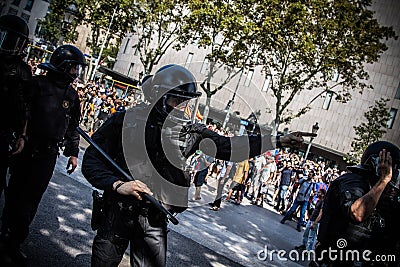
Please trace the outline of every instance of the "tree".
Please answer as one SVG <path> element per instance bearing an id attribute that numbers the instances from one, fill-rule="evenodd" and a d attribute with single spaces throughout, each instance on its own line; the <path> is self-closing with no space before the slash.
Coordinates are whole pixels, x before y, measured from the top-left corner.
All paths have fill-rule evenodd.
<path id="1" fill-rule="evenodd" d="M 120 45 L 125 33 L 131 31 L 136 17 L 136 5 L 134 0 L 124 0 L 120 1 L 112 0 L 101 0 L 97 1 L 83 0 L 76 0 L 80 10 L 80 12 L 83 16 L 82 20 L 84 24 L 88 25 L 91 31 L 91 35 L 86 44 L 91 48 L 91 53 L 97 55 L 99 54 L 102 43 L 103 43 L 105 34 L 110 24 L 111 19 L 115 10 L 115 15 L 109 31 L 109 36 L 106 41 L 105 45 L 105 49 L 102 56 L 106 58 L 109 56 L 115 58 L 117 54 L 117 49 Z M 111 39 L 115 39 L 114 44 L 110 45 Z"/>
<path id="2" fill-rule="evenodd" d="M 78 20 L 74 20 L 71 25 L 63 25 L 64 14 L 68 6 L 75 2 L 72 0 L 52 0 L 49 6 L 49 11 L 43 20 L 39 22 L 41 29 L 40 34 L 39 32 L 40 37 L 52 44 L 52 45 L 56 47 L 62 35 L 65 41 L 74 42 L 77 38 L 78 34 L 75 30 L 78 22 Z"/>
<path id="3" fill-rule="evenodd" d="M 133 47 L 137 52 L 144 69 L 144 74 L 150 74 L 154 66 L 157 65 L 160 60 L 169 48 L 170 50 L 176 42 L 183 26 L 184 19 L 188 13 L 185 1 L 173 0 L 168 0 L 150 1 L 138 0 L 136 8 L 137 17 L 135 21 L 134 31 L 137 36 L 137 43 Z"/>
<path id="4" fill-rule="evenodd" d="M 365 87 L 373 87 L 367 84 L 368 74 L 365 70 L 365 64 L 376 62 L 381 53 L 388 48 L 382 40 L 395 37 L 392 27 L 380 26 L 373 16 L 374 12 L 370 10 L 371 0 L 345 0 L 341 1 L 319 0 L 304 1 L 300 0 L 281 1 L 273 0 L 255 0 L 254 4 L 257 11 L 251 19 L 256 22 L 259 28 L 259 44 L 263 49 L 259 57 L 262 63 L 265 74 L 272 76 L 270 89 L 276 99 L 275 110 L 275 128 L 278 129 L 280 123 L 289 123 L 292 119 L 300 116 L 309 111 L 313 102 L 327 92 L 331 92 L 335 95 L 335 99 L 340 102 L 348 102 L 351 98 L 351 92 L 357 89 L 361 93 Z M 288 106 L 295 98 L 297 94 L 305 90 L 315 92 L 313 97 L 305 107 L 295 111 L 288 110 Z M 337 81 L 333 79 L 337 74 L 339 78 Z"/>
<path id="5" fill-rule="evenodd" d="M 368 111 L 364 112 L 364 117 L 366 122 L 362 122 L 359 126 L 353 126 L 356 136 L 351 144 L 351 151 L 349 154 L 349 158 L 357 164 L 361 158 L 362 154 L 365 150 L 368 145 L 381 139 L 386 132 L 387 124 L 390 118 L 390 113 L 387 107 L 387 102 L 390 100 L 382 98 L 380 100 L 376 101 L 374 105 L 369 107 Z"/>
<path id="6" fill-rule="evenodd" d="M 255 25 L 248 18 L 246 13 L 251 11 L 247 7 L 251 1 L 191 0 L 188 6 L 191 13 L 187 16 L 183 30 L 179 40 L 184 45 L 190 43 L 196 43 L 199 49 L 207 49 L 207 53 L 203 64 L 207 64 L 207 71 L 204 80 L 199 84 L 206 94 L 206 103 L 203 115 L 203 121 L 207 120 L 211 97 L 214 95 L 233 79 L 238 74 L 244 71 L 245 68 L 254 66 L 255 57 L 254 56 L 258 51 L 257 47 L 252 45 L 253 40 L 255 37 Z M 219 73 L 218 77 L 223 77 L 221 81 L 216 82 L 212 79 Z"/>

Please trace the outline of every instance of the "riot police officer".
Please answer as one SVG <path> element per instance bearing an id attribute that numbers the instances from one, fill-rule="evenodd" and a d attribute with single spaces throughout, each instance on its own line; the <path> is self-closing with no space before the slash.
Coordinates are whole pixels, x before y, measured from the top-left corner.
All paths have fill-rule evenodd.
<path id="1" fill-rule="evenodd" d="M 9 158 L 11 154 L 15 155 L 21 152 L 24 146 L 26 138 L 26 125 L 29 107 L 29 82 L 31 78 L 31 69 L 22 59 L 23 54 L 28 42 L 29 29 L 25 21 L 19 17 L 12 15 L 0 16 L 0 98 L 3 102 L 0 106 L 0 114 L 2 114 L 2 121 L 0 125 L 0 197 L 6 186 L 6 176 L 9 163 Z"/>
<path id="2" fill-rule="evenodd" d="M 7 250 L 4 254 L 19 265 L 23 263 L 23 258 L 19 250 L 19 246 L 27 237 L 29 230 L 29 226 L 35 215 L 41 198 L 47 187 L 53 173 L 60 147 L 65 146 L 63 154 L 68 157 L 68 173 L 72 173 L 76 168 L 79 149 L 79 135 L 75 128 L 79 125 L 80 113 L 80 105 L 78 95 L 71 85 L 72 81 L 78 77 L 86 64 L 84 56 L 80 50 L 71 45 L 64 45 L 57 48 L 52 55 L 49 62 L 37 66 L 47 71 L 47 76 L 36 76 L 31 80 L 34 93 L 32 99 L 31 117 L 29 122 L 27 131 L 29 139 L 24 150 L 17 159 L 10 178 L 2 219 L 2 225 L 0 238 L 1 244 L 6 244 Z"/>
<path id="3" fill-rule="evenodd" d="M 400 192 L 399 187 L 400 149 L 392 143 L 384 141 L 378 141 L 368 146 L 362 156 L 360 165 L 348 167 L 351 173 L 345 174 L 333 181 L 330 185 L 323 207 L 323 214 L 320 225 L 316 250 L 319 262 L 334 266 L 398 266 L 400 257 L 400 232 L 399 228 L 400 216 Z M 398 261 L 386 261 L 381 256 L 387 259 L 390 255 Z M 328 253 L 329 249 L 338 252 L 332 255 Z M 353 251 L 351 254 L 346 251 Z"/>
<path id="4" fill-rule="evenodd" d="M 125 112 L 118 113 L 109 118 L 98 131 L 94 133 L 93 139 L 104 151 L 137 180 L 127 182 L 107 163 L 102 155 L 92 146 L 88 147 L 83 158 L 82 173 L 93 186 L 104 191 L 104 205 L 97 231 L 92 250 L 92 266 L 118 266 L 130 241 L 131 266 L 166 266 L 167 218 L 148 202 L 142 200 L 141 193 L 151 194 L 172 212 L 181 212 L 187 208 L 189 179 L 183 170 L 186 158 L 198 149 L 209 155 L 220 159 L 238 161 L 252 157 L 274 146 L 271 136 L 245 136 L 228 138 L 217 134 L 200 124 L 188 124 L 192 116 L 188 115 L 195 111 L 193 103 L 199 96 L 194 76 L 186 68 L 176 65 L 167 65 L 158 70 L 152 77 L 147 77 L 143 85 L 143 92 L 150 105 L 141 104 Z M 290 134 L 279 138 L 282 145 L 299 145 L 303 140 L 300 133 L 297 135 Z"/>

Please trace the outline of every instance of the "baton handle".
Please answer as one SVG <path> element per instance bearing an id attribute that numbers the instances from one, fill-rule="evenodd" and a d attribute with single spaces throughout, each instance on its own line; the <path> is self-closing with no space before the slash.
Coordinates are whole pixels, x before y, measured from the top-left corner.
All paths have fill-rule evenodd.
<path id="1" fill-rule="evenodd" d="M 120 167 L 102 148 L 92 140 L 90 136 L 82 129 L 82 128 L 78 127 L 76 129 L 79 134 L 91 145 L 110 163 L 112 164 L 114 168 L 120 172 L 124 177 L 126 180 L 131 181 L 135 181 L 135 179 L 133 178 Z M 175 225 L 176 225 L 180 222 L 173 216 L 173 214 L 167 210 L 164 206 L 153 197 L 150 195 L 145 193 L 141 193 L 142 197 L 143 197 L 151 203 L 161 212 L 167 217 L 167 219 Z"/>

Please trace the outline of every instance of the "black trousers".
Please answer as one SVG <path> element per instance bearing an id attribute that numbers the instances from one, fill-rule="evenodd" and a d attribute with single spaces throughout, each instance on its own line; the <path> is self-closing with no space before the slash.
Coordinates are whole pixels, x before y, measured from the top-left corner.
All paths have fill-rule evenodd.
<path id="1" fill-rule="evenodd" d="M 224 178 L 223 177 L 219 178 L 217 186 L 217 194 L 215 199 L 212 206 L 220 208 L 222 200 L 222 196 L 223 190 L 225 185 L 228 180 L 228 178 Z"/>
<path id="2" fill-rule="evenodd" d="M 54 147 L 48 147 L 40 151 L 34 150 L 28 145 L 21 154 L 17 156 L 11 167 L 11 174 L 7 190 L 2 218 L 2 233 L 7 233 L 11 242 L 18 245 L 22 243 L 28 235 L 29 231 L 29 226 L 33 219 L 37 211 L 38 206 L 45 191 L 53 174 L 54 169 L 58 153 L 58 148 Z"/>
<path id="3" fill-rule="evenodd" d="M 9 162 L 9 145 L 7 141 L 0 135 L 1 138 L 0 143 L 0 198 L 2 194 L 6 187 L 6 178 Z"/>
<path id="4" fill-rule="evenodd" d="M 134 210 L 130 207 L 122 207 L 121 203 L 107 203 L 105 210 L 105 219 L 98 231 L 93 242 L 91 267 L 105 267 L 118 266 L 130 242 L 130 264 L 135 267 L 162 266 L 166 266 L 167 234 L 167 222 L 166 217 L 157 210 L 151 206 Z"/>

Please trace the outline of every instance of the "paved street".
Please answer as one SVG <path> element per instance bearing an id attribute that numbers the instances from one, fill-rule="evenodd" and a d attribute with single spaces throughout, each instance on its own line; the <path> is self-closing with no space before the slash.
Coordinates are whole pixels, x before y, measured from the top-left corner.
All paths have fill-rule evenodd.
<path id="1" fill-rule="evenodd" d="M 268 251 L 282 249 L 288 251 L 300 243 L 301 233 L 295 231 L 295 222 L 287 222 L 284 226 L 279 223 L 281 216 L 271 210 L 250 205 L 246 199 L 243 204 L 239 206 L 232 204 L 223 203 L 219 212 L 210 211 L 207 203 L 213 199 L 215 192 L 214 184 L 216 179 L 211 179 L 208 186 L 203 186 L 202 199 L 198 202 L 191 202 L 191 207 L 186 211 L 178 216 L 180 224 L 176 226 L 169 224 L 168 257 L 167 266 L 300 266 L 292 261 L 278 260 L 275 254 L 272 262 L 268 257 L 267 261 L 258 260 L 257 253 L 267 245 Z M 91 206 L 91 187 L 82 176 L 79 168 L 70 176 L 65 173 L 66 158 L 60 156 L 56 169 L 55 174 L 44 196 L 31 228 L 30 236 L 24 244 L 23 249 L 30 259 L 29 266 L 90 266 L 91 243 L 95 234 L 90 228 Z M 127 254 L 120 266 L 129 266 Z"/>

